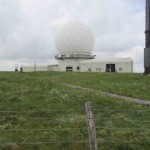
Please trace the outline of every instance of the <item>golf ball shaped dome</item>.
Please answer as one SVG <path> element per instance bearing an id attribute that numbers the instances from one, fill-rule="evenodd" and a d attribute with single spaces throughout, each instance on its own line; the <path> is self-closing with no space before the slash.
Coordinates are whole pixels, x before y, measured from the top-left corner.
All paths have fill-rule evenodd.
<path id="1" fill-rule="evenodd" d="M 90 29 L 85 25 L 81 23 L 77 22 L 70 22 L 66 24 L 60 29 L 60 30 L 56 36 L 55 42 L 56 46 L 57 49 L 59 53 L 91 53 L 93 48 L 94 42 L 94 38 L 92 33 Z"/>

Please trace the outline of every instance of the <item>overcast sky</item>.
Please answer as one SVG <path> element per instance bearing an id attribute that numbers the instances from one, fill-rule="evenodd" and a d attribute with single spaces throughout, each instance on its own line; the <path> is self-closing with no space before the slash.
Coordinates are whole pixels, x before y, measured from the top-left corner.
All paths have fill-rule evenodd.
<path id="1" fill-rule="evenodd" d="M 69 21 L 78 21 L 83 23 L 87 25 L 92 31 L 94 35 L 95 39 L 95 44 L 93 50 L 93 54 L 97 54 L 96 58 L 105 57 L 132 57 L 134 64 L 134 72 L 143 72 L 143 52 L 145 41 L 145 37 L 144 33 L 145 27 L 145 0 L 0 0 L 0 70 L 13 70 L 17 64 L 20 66 L 29 64 L 33 65 L 35 61 L 39 64 L 49 64 L 54 62 L 54 56 L 57 52 L 55 45 L 55 38 L 56 34 L 61 27 L 63 25 Z"/>

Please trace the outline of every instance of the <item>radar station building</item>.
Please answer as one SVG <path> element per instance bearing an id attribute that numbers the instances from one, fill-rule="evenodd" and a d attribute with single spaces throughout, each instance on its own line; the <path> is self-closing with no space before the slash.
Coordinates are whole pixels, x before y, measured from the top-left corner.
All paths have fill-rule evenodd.
<path id="1" fill-rule="evenodd" d="M 131 58 L 105 58 L 95 59 L 95 55 L 92 55 L 92 52 L 94 44 L 94 37 L 90 29 L 86 26 L 78 22 L 70 22 L 63 26 L 56 36 L 56 40 L 55 41 L 56 47 L 59 53 L 55 57 L 58 61 L 58 65 L 59 71 L 70 71 L 91 72 L 124 72 L 129 73 L 133 72 L 133 62 Z"/>
<path id="2" fill-rule="evenodd" d="M 56 35 L 55 44 L 58 51 L 58 54 L 55 55 L 55 58 L 58 62 L 58 64 L 51 65 L 45 66 L 28 66 L 22 67 L 22 71 L 24 72 L 39 71 L 66 71 L 85 72 L 116 72 L 129 73 L 133 72 L 133 62 L 131 58 L 103 58 L 95 59 L 95 55 L 92 55 L 92 52 L 94 44 L 94 37 L 91 31 L 88 27 L 83 24 L 79 22 L 70 22 L 66 24 L 65 24 Z"/>
<path id="3" fill-rule="evenodd" d="M 133 62 L 131 58 L 103 58 L 104 59 L 100 58 L 102 59 L 97 59 L 81 61 L 80 64 L 80 71 L 83 72 L 111 72 L 128 73 L 132 73 L 133 71 Z"/>
<path id="4" fill-rule="evenodd" d="M 96 56 L 92 55 L 92 51 L 94 43 L 94 37 L 91 31 L 88 27 L 81 23 L 77 22 L 69 22 L 62 27 L 56 36 L 55 43 L 57 49 L 59 54 L 54 57 L 58 60 L 59 71 L 79 71 L 80 69 L 80 62 L 85 60 L 94 59 L 95 57 Z"/>

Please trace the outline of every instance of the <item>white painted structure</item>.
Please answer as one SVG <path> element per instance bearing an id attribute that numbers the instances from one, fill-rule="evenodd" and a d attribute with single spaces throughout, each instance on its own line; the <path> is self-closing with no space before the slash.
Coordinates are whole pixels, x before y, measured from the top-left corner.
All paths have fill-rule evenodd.
<path id="1" fill-rule="evenodd" d="M 58 65 L 59 64 L 54 64 L 52 65 L 48 65 L 47 67 L 47 71 L 60 71 Z"/>
<path id="2" fill-rule="evenodd" d="M 38 66 L 32 65 L 30 66 L 22 66 L 20 69 L 21 72 L 30 72 L 43 71 L 47 71 L 47 69 L 48 71 L 47 66 Z"/>
<path id="3" fill-rule="evenodd" d="M 62 55 L 63 53 L 67 54 L 68 53 L 74 53 L 78 54 L 82 53 L 82 54 L 86 53 L 90 54 L 92 51 L 94 43 L 94 38 L 93 34 L 89 28 L 83 24 L 79 22 L 70 22 L 66 24 L 60 29 L 56 36 L 55 43 L 57 49 L 59 53 L 59 55 Z"/>
<path id="4" fill-rule="evenodd" d="M 81 61 L 93 59 L 95 56 L 93 56 L 87 53 L 88 54 L 82 53 L 84 54 L 80 53 L 79 54 L 77 53 L 72 53 L 68 54 L 70 53 L 64 54 L 63 52 L 63 55 L 57 56 L 56 56 L 58 60 L 58 63 L 59 71 L 79 71 L 80 69 L 80 63 Z"/>
<path id="5" fill-rule="evenodd" d="M 79 59 L 72 59 L 58 60 L 59 67 L 59 71 L 76 71 L 74 72 L 79 71 L 80 71 L 80 62 L 84 60 L 85 59 L 81 59 L 77 58 Z"/>
<path id="6" fill-rule="evenodd" d="M 81 23 L 77 22 L 70 22 L 66 24 L 65 24 L 62 28 L 58 33 L 55 40 L 56 47 L 58 51 L 59 55 L 58 53 L 55 57 L 59 63 L 57 64 L 45 66 L 28 66 L 22 67 L 22 71 L 24 72 L 43 71 L 70 71 L 91 72 L 124 72 L 129 73 L 133 72 L 133 62 L 131 58 L 116 58 L 98 59 L 94 59 L 96 55 L 92 55 L 92 51 L 94 44 L 94 37 L 91 31 L 88 27 Z"/>
<path id="7" fill-rule="evenodd" d="M 116 58 L 98 59 L 94 59 L 96 55 L 92 55 L 92 51 L 94 43 L 94 37 L 92 33 L 89 28 L 82 24 L 77 22 L 70 22 L 63 26 L 61 30 L 57 34 L 55 42 L 57 50 L 58 50 L 59 54 L 54 57 L 58 60 L 58 65 L 59 71 L 70 71 L 91 72 L 133 72 L 133 62 L 131 58 Z"/>
<path id="8" fill-rule="evenodd" d="M 77 22 L 70 22 L 66 24 L 65 24 L 58 33 L 55 41 L 56 47 L 59 53 L 59 54 L 54 57 L 58 60 L 59 71 L 79 71 L 80 69 L 79 64 L 80 66 L 80 61 L 92 59 L 96 58 L 94 57 L 96 56 L 92 55 L 92 51 L 94 43 L 94 37 L 91 31 L 88 27 L 81 23 Z"/>
<path id="9" fill-rule="evenodd" d="M 97 59 L 81 61 L 80 64 L 80 72 L 117 72 L 128 73 L 132 73 L 133 71 L 133 62 L 131 58 L 106 58 L 104 59 Z"/>

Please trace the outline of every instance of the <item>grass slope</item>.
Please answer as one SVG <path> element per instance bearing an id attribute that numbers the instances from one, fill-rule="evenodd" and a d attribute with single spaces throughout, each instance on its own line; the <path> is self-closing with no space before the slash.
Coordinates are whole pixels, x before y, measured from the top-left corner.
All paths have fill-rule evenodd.
<path id="1" fill-rule="evenodd" d="M 108 73 L 68 73 L 59 80 L 62 82 L 66 82 L 70 84 L 80 85 L 80 86 L 92 88 L 98 90 L 106 91 L 107 92 L 114 93 L 126 96 L 128 96 L 141 99 L 150 100 L 150 76 L 144 76 L 141 74 L 126 74 Z"/>
<path id="2" fill-rule="evenodd" d="M 56 150 L 60 149 L 65 150 L 89 150 L 88 137 L 88 130 L 86 120 L 85 107 L 84 109 L 85 102 L 90 101 L 93 103 L 93 109 L 97 131 L 98 146 L 100 150 L 110 149 L 117 150 L 149 150 L 150 145 L 149 140 L 150 142 L 150 108 L 126 102 L 122 100 L 100 95 L 93 92 L 87 92 L 83 90 L 73 89 L 65 86 L 60 83 L 68 83 L 105 91 L 150 100 L 149 90 L 150 92 L 150 82 L 149 77 L 136 74 L 112 74 L 90 73 L 80 73 L 64 72 L 66 73 L 54 72 L 18 73 L 0 72 L 0 149 L 5 150 L 5 149 L 16 150 L 28 149 L 39 150 Z M 38 142 L 49 142 L 44 144 Z M 35 130 L 33 129 L 45 129 L 43 130 Z"/>

